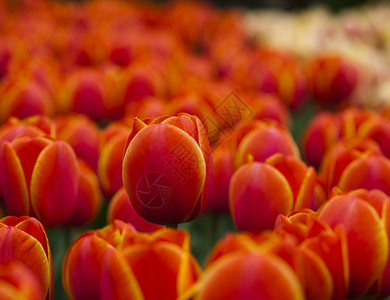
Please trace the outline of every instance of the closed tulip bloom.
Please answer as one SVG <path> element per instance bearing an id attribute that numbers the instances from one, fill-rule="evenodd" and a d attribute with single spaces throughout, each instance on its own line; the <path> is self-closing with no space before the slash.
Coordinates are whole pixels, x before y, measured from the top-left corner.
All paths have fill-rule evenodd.
<path id="1" fill-rule="evenodd" d="M 12 300 L 16 299 L 31 300 L 41 300 L 45 299 L 41 290 L 39 281 L 31 270 L 18 261 L 14 261 L 7 264 L 0 264 L 0 298 L 4 300 Z"/>
<path id="2" fill-rule="evenodd" d="M 212 193 L 210 200 L 210 210 L 217 213 L 229 213 L 229 187 L 230 181 L 234 171 L 233 168 L 232 153 L 229 144 L 225 142 L 217 147 L 213 152 L 214 181 Z"/>
<path id="3" fill-rule="evenodd" d="M 302 141 L 302 146 L 303 152 L 309 164 L 315 167 L 319 167 L 321 163 L 322 159 L 326 152 L 328 148 L 338 140 L 339 131 L 339 127 L 338 127 L 334 117 L 331 113 L 327 112 L 322 112 L 317 115 L 314 119 L 310 121 L 304 133 Z"/>
<path id="4" fill-rule="evenodd" d="M 41 137 L 29 138 L 31 137 L 21 137 L 9 143 L 4 143 L 2 147 L 1 164 L 1 182 L 4 199 L 9 213 L 16 216 L 29 215 L 38 217 L 45 226 L 55 226 L 67 220 L 74 210 L 76 203 L 78 172 L 77 162 L 75 154 L 73 150 L 67 143 L 60 141 L 53 141 L 49 139 Z"/>
<path id="5" fill-rule="evenodd" d="M 286 155 L 291 155 L 299 157 L 299 150 L 287 128 L 277 124 L 269 120 L 270 121 L 249 121 L 241 122 L 235 129 L 234 135 L 232 136 L 234 156 L 234 165 L 236 169 L 248 161 L 248 155 L 252 155 L 254 160 L 260 162 L 264 162 L 269 157 L 276 153 L 280 153 Z"/>
<path id="6" fill-rule="evenodd" d="M 165 227 L 164 226 L 148 222 L 143 218 L 138 215 L 130 201 L 130 200 L 123 186 L 113 197 L 110 202 L 107 214 L 108 223 L 112 223 L 116 219 L 130 224 L 134 226 L 137 231 L 144 232 L 153 232 Z"/>
<path id="7" fill-rule="evenodd" d="M 243 231 L 257 231 L 273 228 L 275 221 L 279 214 L 287 215 L 293 208 L 293 194 L 287 180 L 276 168 L 264 163 L 253 162 L 245 165 L 236 170 L 232 177 L 229 188 L 229 200 L 230 210 L 235 224 L 238 230 Z"/>
<path id="8" fill-rule="evenodd" d="M 150 222 L 160 224 L 176 224 L 194 219 L 200 215 L 207 209 L 208 205 L 213 175 L 212 159 L 207 134 L 200 120 L 195 116 L 184 114 L 173 116 L 165 116 L 148 121 L 148 124 L 136 119 L 128 139 L 123 162 L 123 183 L 131 201 L 138 214 Z"/>
<path id="9" fill-rule="evenodd" d="M 273 254 L 264 252 L 256 252 L 252 253 L 239 253 L 227 255 L 207 267 L 200 283 L 199 290 L 194 299 L 215 300 L 222 299 L 226 300 L 235 299 L 270 299 L 274 300 L 279 299 L 304 299 L 304 294 L 301 285 L 297 276 L 287 263 L 280 258 Z"/>
<path id="10" fill-rule="evenodd" d="M 298 210 L 310 207 L 313 197 L 317 197 L 316 190 L 316 185 L 318 186 L 316 173 L 313 167 L 306 166 L 304 162 L 293 156 L 285 156 L 281 154 L 275 154 L 266 160 L 266 163 L 272 166 L 282 173 L 287 180 L 292 191 L 294 199 L 293 210 Z M 319 203 L 324 202 L 324 199 L 319 199 L 312 202 Z"/>
<path id="11" fill-rule="evenodd" d="M 109 198 L 116 193 L 123 185 L 122 173 L 123 155 L 125 148 L 126 142 L 130 128 L 123 124 L 114 122 L 101 132 L 99 138 L 99 148 L 98 171 L 99 178 L 104 192 Z"/>
<path id="12" fill-rule="evenodd" d="M 378 213 L 372 205 L 358 196 L 352 194 L 336 196 L 329 200 L 321 209 L 318 215 L 318 219 L 327 223 L 333 228 L 340 226 L 346 233 L 348 248 L 349 276 L 350 276 L 348 294 L 351 297 L 358 297 L 364 295 L 375 281 L 378 280 L 385 268 L 388 257 L 388 239 L 385 226 Z M 361 263 L 365 261 L 370 262 L 369 264 Z"/>
<path id="13" fill-rule="evenodd" d="M 388 175 L 390 171 L 390 160 L 386 157 L 378 153 L 371 152 L 356 159 L 347 166 L 343 172 L 338 184 L 338 187 L 343 191 L 351 191 L 355 189 L 362 188 L 370 190 L 373 189 L 377 189 L 390 196 L 390 178 Z"/>
<path id="14" fill-rule="evenodd" d="M 183 231 L 167 230 L 159 230 L 152 234 L 138 233 L 132 226 L 121 221 L 117 220 L 100 230 L 91 231 L 83 234 L 72 244 L 65 257 L 63 265 L 63 283 L 68 296 L 72 299 L 146 299 L 177 299 L 190 289 L 200 275 L 200 269 L 195 260 L 189 252 L 189 235 Z"/>
<path id="15" fill-rule="evenodd" d="M 55 119 L 56 138 L 66 142 L 71 145 L 75 152 L 77 157 L 82 159 L 88 163 L 93 169 L 97 170 L 98 154 L 99 133 L 97 125 L 84 115 L 68 115 L 70 116 L 59 117 Z"/>
<path id="16" fill-rule="evenodd" d="M 52 259 L 48 240 L 44 229 L 41 223 L 34 218 L 24 217 L 19 218 L 10 216 L 0 220 L 0 264 L 15 263 L 20 263 L 29 270 L 26 271 L 26 280 L 16 285 L 24 286 L 37 280 L 38 286 L 34 283 L 30 287 L 35 294 L 41 295 L 48 300 L 52 299 L 53 295 L 53 282 Z M 14 271 L 11 266 L 7 271 L 10 277 L 14 275 L 13 271 L 18 272 L 22 279 L 24 277 L 20 274 L 21 268 L 17 267 Z M 4 275 L 0 270 L 0 282 Z M 18 278 L 13 279 L 18 280 Z"/>
<path id="17" fill-rule="evenodd" d="M 89 164 L 79 159 L 78 162 L 78 175 L 77 194 L 76 205 L 70 217 L 66 222 L 66 225 L 79 226 L 87 224 L 92 222 L 98 214 L 100 210 L 103 200 L 103 196 L 101 192 L 99 183 L 98 178 L 96 174 Z"/>

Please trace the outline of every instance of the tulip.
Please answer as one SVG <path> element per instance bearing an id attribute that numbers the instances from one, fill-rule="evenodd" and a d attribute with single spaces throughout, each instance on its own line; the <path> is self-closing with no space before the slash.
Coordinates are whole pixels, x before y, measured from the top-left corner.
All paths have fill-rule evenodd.
<path id="1" fill-rule="evenodd" d="M 44 229 L 41 223 L 34 218 L 24 216 L 19 218 L 10 216 L 0 220 L 0 263 L 5 264 L 18 262 L 28 269 L 26 272 L 24 272 L 26 281 L 20 282 L 20 284 L 28 284 L 38 280 L 38 285 L 31 286 L 34 290 L 38 289 L 37 293 L 43 295 L 45 299 L 50 300 L 53 296 L 53 282 L 52 259 L 48 240 Z M 10 277 L 14 274 L 12 268 L 6 270 Z M 31 275 L 36 278 L 31 280 Z M 14 271 L 19 273 L 21 269 Z M 23 274 L 19 280 L 24 276 Z M 4 277 L 0 275 L 0 278 Z"/>
<path id="2" fill-rule="evenodd" d="M 99 132 L 97 127 L 86 115 L 71 115 L 73 116 L 58 117 L 55 121 L 56 136 L 58 140 L 64 141 L 71 145 L 75 152 L 77 157 L 82 159 L 88 163 L 92 168 L 97 169 L 98 153 L 98 146 Z"/>
<path id="3" fill-rule="evenodd" d="M 1 164 L 1 182 L 4 199 L 9 213 L 16 216 L 29 215 L 36 215 L 45 226 L 55 226 L 67 220 L 74 210 L 76 203 L 77 182 L 78 176 L 77 160 L 74 151 L 67 143 L 60 141 L 53 141 L 49 139 L 41 137 L 29 138 L 31 137 L 21 137 L 10 142 L 4 143 L 2 147 Z"/>
<path id="4" fill-rule="evenodd" d="M 99 150 L 98 173 L 102 188 L 105 194 L 110 197 L 116 193 L 123 185 L 122 174 L 123 155 L 125 148 L 126 142 L 130 128 L 124 124 L 118 122 L 118 123 L 113 122 L 99 134 Z"/>
<path id="5" fill-rule="evenodd" d="M 248 156 L 251 155 L 255 161 L 264 162 L 267 158 L 276 153 L 280 153 L 286 155 L 291 155 L 299 157 L 299 150 L 292 137 L 286 128 L 271 121 L 251 121 L 247 122 L 243 121 L 235 129 L 232 138 L 233 141 L 234 165 L 236 169 L 248 160 Z M 259 141 L 267 141 L 265 142 L 259 145 Z"/>
<path id="6" fill-rule="evenodd" d="M 138 215 L 130 201 L 130 200 L 124 188 L 123 187 L 117 191 L 111 200 L 108 208 L 107 217 L 108 223 L 112 223 L 115 219 L 123 221 L 128 223 L 134 226 L 137 231 L 144 232 L 153 232 L 160 229 L 164 228 L 164 226 L 156 224 L 151 223 L 147 221 Z"/>
<path id="7" fill-rule="evenodd" d="M 276 168 L 264 163 L 253 162 L 242 166 L 232 176 L 229 188 L 229 205 L 233 220 L 238 230 L 257 231 L 273 228 L 275 221 L 279 214 L 287 214 L 293 209 L 293 194 L 286 178 Z"/>
<path id="8" fill-rule="evenodd" d="M 213 156 L 214 180 L 213 189 L 210 199 L 210 210 L 217 213 L 229 213 L 229 187 L 230 181 L 234 171 L 233 168 L 233 163 L 231 150 L 228 142 L 224 142 L 214 150 L 212 154 Z"/>
<path id="9" fill-rule="evenodd" d="M 252 253 L 238 253 L 225 256 L 207 267 L 200 283 L 199 291 L 194 299 L 237 299 L 243 297 L 247 299 L 304 299 L 304 294 L 301 285 L 297 276 L 287 263 L 277 256 L 270 253 L 262 252 L 256 252 Z"/>
<path id="10" fill-rule="evenodd" d="M 126 116 L 134 116 L 141 119 L 150 118 L 155 118 L 162 115 L 166 114 L 168 110 L 167 105 L 162 99 L 150 96 L 138 102 L 133 102 L 126 106 Z"/>
<path id="11" fill-rule="evenodd" d="M 298 210 L 308 208 L 313 202 L 317 205 L 326 199 L 313 199 L 319 196 L 316 192 L 316 187 L 320 189 L 322 188 L 317 182 L 317 176 L 313 167 L 307 167 L 303 161 L 293 156 L 285 156 L 281 154 L 275 154 L 267 159 L 266 163 L 272 166 L 282 173 L 287 180 L 293 193 L 293 210 Z"/>
<path id="12" fill-rule="evenodd" d="M 133 128 L 128 138 L 123 164 L 123 183 L 131 201 L 138 214 L 150 222 L 160 224 L 176 224 L 193 219 L 200 215 L 207 209 L 213 176 L 212 159 L 206 131 L 198 117 L 183 114 L 171 117 L 165 116 L 152 120 L 147 124 L 138 119 L 134 120 Z"/>
<path id="13" fill-rule="evenodd" d="M 320 56 L 313 59 L 309 64 L 307 69 L 308 71 L 308 84 L 311 92 L 314 98 L 324 104 L 338 104 L 350 96 L 358 84 L 358 71 L 355 65 L 341 57 L 334 55 L 329 55 L 327 56 Z"/>
<path id="14" fill-rule="evenodd" d="M 339 128 L 335 122 L 333 115 L 327 112 L 323 112 L 318 114 L 313 120 L 311 120 L 304 133 L 302 141 L 302 148 L 305 156 L 309 164 L 315 167 L 319 167 L 321 163 L 323 157 L 328 148 L 338 140 Z"/>
<path id="15" fill-rule="evenodd" d="M 83 234 L 75 240 L 66 254 L 63 265 L 63 283 L 68 296 L 73 299 L 176 299 L 188 291 L 200 275 L 200 269 L 195 260 L 189 252 L 189 236 L 183 231 L 176 231 L 169 229 L 163 229 L 151 234 L 137 233 L 131 225 L 116 220 L 111 224 L 100 230 L 91 231 Z"/>
<path id="16" fill-rule="evenodd" d="M 369 153 L 382 153 L 377 143 L 371 140 L 356 138 L 352 138 L 350 139 L 341 140 L 335 144 L 329 149 L 324 157 L 322 162 L 320 171 L 320 175 L 325 183 L 326 191 L 329 194 L 332 188 L 338 185 L 343 174 L 343 173 L 350 164 L 357 159 L 366 155 Z"/>
<path id="17" fill-rule="evenodd" d="M 37 279 L 32 271 L 21 263 L 14 261 L 7 264 L 0 264 L 0 298 L 4 300 L 20 299 L 33 300 L 43 300 L 44 298 L 42 291 L 40 287 L 40 283 Z"/>
<path id="18" fill-rule="evenodd" d="M 388 239 L 385 226 L 374 207 L 362 199 L 357 195 L 352 194 L 350 195 L 342 195 L 331 198 L 320 210 L 318 215 L 318 219 L 327 223 L 333 228 L 340 226 L 345 231 L 348 244 L 348 253 L 349 271 L 350 277 L 348 293 L 349 297 L 359 297 L 365 294 L 371 286 L 381 275 L 385 268 L 388 258 Z M 361 263 L 368 260 L 369 264 Z"/>
<path id="19" fill-rule="evenodd" d="M 6 122 L 8 118 L 12 116 L 20 118 L 24 118 L 35 115 L 47 115 L 49 116 L 53 114 L 55 109 L 53 100 L 51 99 L 49 94 L 40 85 L 33 81 L 21 80 L 20 79 L 14 83 L 12 83 L 8 90 L 2 95 L 2 100 L 0 103 L 0 123 Z"/>
<path id="20" fill-rule="evenodd" d="M 100 210 L 102 204 L 103 198 L 100 188 L 98 178 L 93 169 L 86 163 L 82 160 L 78 160 L 78 181 L 77 188 L 76 205 L 70 217 L 66 222 L 67 225 L 78 226 L 87 224 L 92 222 L 98 214 Z"/>
<path id="21" fill-rule="evenodd" d="M 275 223 L 275 228 L 274 232 L 283 237 L 284 239 L 293 237 L 298 241 L 301 251 L 308 251 L 312 254 L 316 254 L 323 262 L 325 266 L 315 258 L 310 260 L 315 263 L 311 265 L 306 265 L 310 269 L 306 269 L 308 273 L 313 272 L 317 273 L 316 277 L 313 273 L 313 279 L 320 275 L 317 279 L 323 280 L 329 284 L 326 273 L 325 265 L 331 276 L 333 284 L 332 285 L 333 288 L 332 299 L 345 299 L 349 284 L 349 276 L 348 247 L 346 234 L 342 228 L 338 227 L 333 230 L 329 225 L 322 221 L 318 220 L 316 215 L 313 211 L 307 210 L 301 211 L 293 212 L 286 217 L 281 215 L 278 218 Z M 325 288 L 323 295 L 330 290 Z M 312 291 L 309 283 L 308 289 Z M 308 254 L 313 258 L 315 256 Z M 322 283 L 322 288 L 325 286 Z"/>

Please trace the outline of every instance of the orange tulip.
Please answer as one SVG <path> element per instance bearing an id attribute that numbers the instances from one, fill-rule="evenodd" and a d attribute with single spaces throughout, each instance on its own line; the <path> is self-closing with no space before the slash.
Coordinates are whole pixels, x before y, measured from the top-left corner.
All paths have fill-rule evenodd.
<path id="1" fill-rule="evenodd" d="M 287 214 L 293 209 L 293 194 L 286 178 L 276 169 L 270 165 L 263 163 L 254 162 L 241 166 L 232 176 L 229 188 L 229 202 L 231 214 L 235 224 L 238 230 L 256 231 L 273 228 L 275 221 L 279 214 Z"/>
<path id="2" fill-rule="evenodd" d="M 68 296 L 73 299 L 176 299 L 188 291 L 200 275 L 200 269 L 195 260 L 189 252 L 189 236 L 183 231 L 176 231 L 169 229 L 162 229 L 152 234 L 138 233 L 129 225 L 118 220 L 100 230 L 91 231 L 82 235 L 72 244 L 65 257 L 63 265 L 63 283 Z"/>
<path id="3" fill-rule="evenodd" d="M 150 222 L 160 224 L 176 224 L 193 219 L 200 215 L 207 209 L 213 174 L 212 159 L 206 131 L 201 122 L 197 117 L 185 114 L 180 114 L 176 116 L 164 116 L 151 120 L 147 124 L 138 119 L 134 120 L 133 128 L 128 139 L 123 162 L 123 183 L 131 201 L 138 214 Z"/>
<path id="4" fill-rule="evenodd" d="M 316 189 L 322 189 L 320 185 L 317 182 L 317 176 L 313 167 L 306 166 L 304 162 L 293 156 L 285 156 L 281 154 L 275 154 L 266 160 L 266 163 L 272 166 L 282 173 L 287 180 L 292 190 L 294 202 L 293 203 L 293 210 L 298 210 L 308 208 L 317 209 L 319 204 L 325 201 L 325 194 L 317 193 Z"/>
<path id="5" fill-rule="evenodd" d="M 224 256 L 217 261 L 207 267 L 199 285 L 199 290 L 195 298 L 207 300 L 212 299 L 216 300 L 221 299 L 237 299 L 241 298 L 250 299 L 304 299 L 304 294 L 301 285 L 297 276 L 287 263 L 275 255 L 270 253 L 257 251 L 259 252 L 247 253 L 237 253 Z"/>
<path id="6" fill-rule="evenodd" d="M 160 229 L 165 227 L 162 225 L 154 224 L 147 221 L 138 215 L 130 201 L 130 200 L 124 188 L 122 186 L 113 197 L 110 202 L 107 214 L 108 223 L 112 223 L 116 219 L 126 222 L 134 226 L 137 231 L 144 232 L 153 232 Z"/>
<path id="7" fill-rule="evenodd" d="M 307 70 L 308 76 L 308 82 L 309 88 L 314 98 L 324 104 L 338 104 L 350 96 L 358 84 L 358 71 L 356 66 L 352 63 L 343 58 L 336 55 L 329 55 L 316 57 L 309 63 Z"/>
<path id="8" fill-rule="evenodd" d="M 2 101 L 0 101 L 0 123 L 6 122 L 8 118 L 12 116 L 20 118 L 24 118 L 35 115 L 47 115 L 49 116 L 53 114 L 55 110 L 54 102 L 46 90 L 37 83 L 32 80 L 31 81 L 19 79 L 10 85 L 9 90 L 6 90 L 2 96 Z"/>
<path id="9" fill-rule="evenodd" d="M 60 141 L 53 141 L 47 138 L 41 137 L 21 137 L 10 142 L 4 143 L 2 147 L 1 164 L 1 182 L 4 199 L 8 210 L 10 214 L 18 216 L 27 215 L 36 215 L 45 226 L 55 226 L 67 220 L 74 210 L 76 203 L 77 182 L 78 176 L 77 160 L 74 151 L 67 143 Z"/>
<path id="10" fill-rule="evenodd" d="M 41 290 L 40 283 L 32 271 L 21 263 L 14 261 L 7 264 L 0 264 L 0 298 L 4 300 L 22 299 L 29 300 L 41 300 L 45 299 Z"/>
<path id="11" fill-rule="evenodd" d="M 59 117 L 55 119 L 55 130 L 57 139 L 64 141 L 71 145 L 75 152 L 78 158 L 80 158 L 87 162 L 92 168 L 97 169 L 98 153 L 98 146 L 99 132 L 97 127 L 86 115 L 71 115 L 69 116 Z"/>
<path id="12" fill-rule="evenodd" d="M 260 162 L 264 162 L 267 158 L 276 153 L 280 153 L 286 155 L 291 155 L 299 157 L 299 152 L 298 148 L 289 132 L 286 128 L 271 121 L 245 121 L 238 124 L 232 137 L 232 141 L 234 157 L 234 165 L 236 169 L 248 160 L 248 155 L 252 155 L 254 160 Z M 259 143 L 259 141 L 264 141 L 264 143 Z"/>
<path id="13" fill-rule="evenodd" d="M 106 196 L 110 197 L 116 193 L 123 185 L 122 174 L 123 155 L 125 148 L 126 142 L 130 128 L 125 124 L 117 122 L 113 122 L 99 134 L 99 150 L 98 173 L 102 188 Z"/>
<path id="14" fill-rule="evenodd" d="M 375 208 L 364 200 L 359 197 L 359 194 L 352 194 L 348 195 L 342 195 L 331 198 L 320 210 L 318 215 L 318 219 L 327 223 L 333 228 L 340 226 L 346 233 L 348 245 L 348 255 L 350 282 L 349 284 L 348 295 L 352 297 L 358 297 L 364 295 L 375 281 L 378 280 L 385 268 L 388 258 L 388 239 L 385 226 Z M 361 263 L 368 260 L 369 264 Z"/>
<path id="15" fill-rule="evenodd" d="M 0 220 L 0 264 L 15 263 L 20 263 L 28 269 L 25 273 L 26 281 L 21 282 L 16 286 L 33 283 L 30 288 L 35 290 L 35 293 L 43 295 L 45 299 L 50 300 L 53 296 L 53 282 L 52 259 L 48 240 L 44 229 L 41 223 L 34 218 L 24 217 L 19 218 L 10 216 Z M 21 268 L 15 266 L 16 270 L 7 269 L 7 273 L 10 276 L 16 275 L 12 271 L 18 272 L 21 277 L 19 280 L 25 275 L 20 274 Z M 37 287 L 34 281 L 39 281 Z M 0 274 L 0 282 L 5 273 L 2 277 Z M 33 280 L 31 276 L 35 277 Z"/>
<path id="16" fill-rule="evenodd" d="M 76 205 L 70 217 L 66 222 L 66 225 L 78 226 L 87 224 L 93 221 L 98 214 L 100 210 L 102 204 L 103 198 L 100 188 L 99 182 L 97 176 L 92 168 L 86 163 L 82 160 L 78 160 L 78 181 L 77 188 Z"/>

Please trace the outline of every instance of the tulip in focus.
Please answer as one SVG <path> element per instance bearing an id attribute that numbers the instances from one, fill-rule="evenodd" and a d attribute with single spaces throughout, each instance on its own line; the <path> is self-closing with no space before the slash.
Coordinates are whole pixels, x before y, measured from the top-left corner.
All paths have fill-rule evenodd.
<path id="1" fill-rule="evenodd" d="M 34 218 L 26 217 L 18 217 L 9 216 L 0 220 L 0 264 L 10 264 L 6 275 L 1 271 L 2 267 L 0 267 L 0 294 L 4 291 L 3 287 L 5 286 L 3 280 L 9 279 L 9 284 L 21 289 L 21 296 L 23 291 L 37 296 L 42 295 L 44 299 L 51 300 L 53 296 L 53 279 L 52 260 L 49 243 L 44 228 L 40 222 Z M 29 299 L 40 299 L 38 298 L 26 298 Z"/>
<path id="2" fill-rule="evenodd" d="M 213 177 L 213 170 L 211 152 L 206 131 L 198 117 L 185 114 L 179 114 L 175 116 L 164 116 L 145 122 L 135 118 L 132 130 L 128 138 L 123 165 L 123 183 L 131 201 L 138 214 L 150 222 L 160 224 L 177 224 L 191 220 L 204 213 L 208 206 L 209 199 Z"/>

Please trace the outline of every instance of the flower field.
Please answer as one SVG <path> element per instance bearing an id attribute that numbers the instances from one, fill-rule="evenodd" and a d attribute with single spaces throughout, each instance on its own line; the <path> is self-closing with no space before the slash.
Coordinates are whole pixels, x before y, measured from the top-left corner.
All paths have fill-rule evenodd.
<path id="1" fill-rule="evenodd" d="M 205 2 L 177 1 L 163 3 L 97 0 L 81 2 L 20 0 L 0 2 L 0 299 L 166 300 L 271 299 L 386 299 L 390 297 L 390 58 L 390 5 L 380 4 L 332 13 L 325 8 L 317 7 L 294 13 L 236 8 L 219 8 Z"/>

